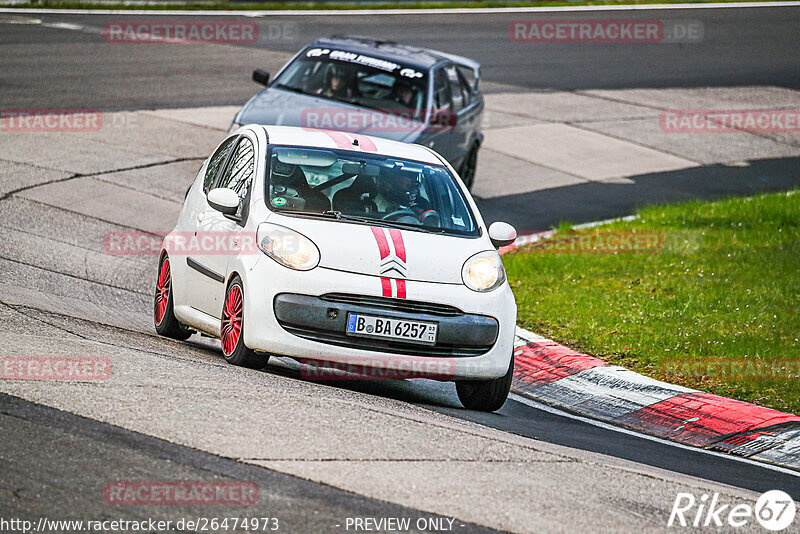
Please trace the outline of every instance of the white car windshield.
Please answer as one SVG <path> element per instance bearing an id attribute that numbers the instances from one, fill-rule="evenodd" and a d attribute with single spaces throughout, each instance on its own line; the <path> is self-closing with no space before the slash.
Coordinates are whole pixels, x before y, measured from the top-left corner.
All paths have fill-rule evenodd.
<path id="1" fill-rule="evenodd" d="M 427 75 L 422 71 L 392 62 L 355 53 L 338 50 L 313 48 L 307 50 L 290 64 L 276 80 L 274 86 L 278 88 L 330 99 L 401 116 L 417 121 L 423 121 L 426 108 Z"/>
<path id="2" fill-rule="evenodd" d="M 327 217 L 344 221 L 389 226 L 401 226 L 409 229 L 474 237 L 481 235 L 472 212 L 454 176 L 443 166 L 383 155 L 352 151 L 284 146 L 272 146 L 268 153 L 267 202 L 273 211 L 312 217 Z"/>

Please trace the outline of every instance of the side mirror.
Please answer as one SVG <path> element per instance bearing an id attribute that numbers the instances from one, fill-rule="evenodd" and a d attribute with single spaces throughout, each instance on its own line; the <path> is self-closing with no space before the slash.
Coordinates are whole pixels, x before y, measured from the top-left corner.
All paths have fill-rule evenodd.
<path id="1" fill-rule="evenodd" d="M 209 205 L 216 210 L 227 216 L 232 216 L 236 214 L 239 206 L 239 196 L 233 190 L 226 188 L 215 188 L 208 192 L 207 198 Z"/>
<path id="2" fill-rule="evenodd" d="M 265 86 L 268 85 L 270 77 L 270 72 L 260 69 L 255 69 L 252 74 L 252 80 L 255 82 Z"/>
<path id="3" fill-rule="evenodd" d="M 499 248 L 510 245 L 514 242 L 517 237 L 517 233 L 514 227 L 507 223 L 503 222 L 494 222 L 489 227 L 488 231 L 490 239 L 495 248 Z"/>

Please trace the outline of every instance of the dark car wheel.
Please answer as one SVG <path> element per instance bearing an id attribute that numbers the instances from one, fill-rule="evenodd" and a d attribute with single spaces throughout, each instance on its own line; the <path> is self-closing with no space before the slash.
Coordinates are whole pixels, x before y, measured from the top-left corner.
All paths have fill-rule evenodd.
<path id="1" fill-rule="evenodd" d="M 471 190 L 474 184 L 475 176 L 477 165 L 478 146 L 476 143 L 466 155 L 460 169 L 459 174 L 466 187 Z"/>
<path id="2" fill-rule="evenodd" d="M 227 290 L 223 307 L 221 321 L 221 338 L 223 354 L 227 362 L 235 365 L 257 369 L 263 368 L 267 363 L 270 356 L 250 350 L 244 343 L 244 292 L 241 279 L 236 275 L 231 281 Z"/>
<path id="3" fill-rule="evenodd" d="M 514 357 L 512 356 L 507 373 L 502 377 L 488 380 L 456 381 L 457 396 L 466 409 L 490 412 L 498 410 L 504 405 L 509 393 L 513 375 L 514 363 Z"/>
<path id="4" fill-rule="evenodd" d="M 171 279 L 171 271 L 169 258 L 165 255 L 161 260 L 154 299 L 154 320 L 155 328 L 158 334 L 167 337 L 179 340 L 184 340 L 190 337 L 192 332 L 179 323 L 174 315 Z"/>

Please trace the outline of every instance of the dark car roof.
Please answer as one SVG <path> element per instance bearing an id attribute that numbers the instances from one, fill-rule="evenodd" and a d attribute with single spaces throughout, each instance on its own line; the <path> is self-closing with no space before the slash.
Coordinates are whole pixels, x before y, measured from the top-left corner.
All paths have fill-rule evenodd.
<path id="1" fill-rule="evenodd" d="M 400 44 L 395 42 L 356 36 L 334 36 L 318 39 L 309 46 L 337 48 L 350 52 L 357 52 L 381 59 L 387 60 L 413 67 L 426 70 L 444 61 L 461 59 L 467 62 L 477 63 L 466 58 L 460 58 L 433 50 Z"/>

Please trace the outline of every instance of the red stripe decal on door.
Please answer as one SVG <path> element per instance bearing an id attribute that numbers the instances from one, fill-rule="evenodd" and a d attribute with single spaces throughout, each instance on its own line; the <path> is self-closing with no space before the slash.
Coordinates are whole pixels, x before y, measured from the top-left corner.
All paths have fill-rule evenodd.
<path id="1" fill-rule="evenodd" d="M 398 258 L 404 263 L 406 262 L 406 253 L 403 238 L 400 230 L 390 229 L 389 232 L 394 245 L 395 252 Z"/>
<path id="2" fill-rule="evenodd" d="M 382 289 L 382 293 L 384 297 L 392 297 L 392 293 L 391 280 L 387 278 L 381 278 Z"/>
<path id="3" fill-rule="evenodd" d="M 370 227 L 375 238 L 379 248 L 381 259 L 382 260 L 384 259 L 390 254 L 388 242 L 384 233 L 382 229 L 374 227 Z"/>
<path id="4" fill-rule="evenodd" d="M 406 298 L 406 287 L 405 280 L 399 279 L 395 279 L 395 281 L 397 289 L 397 298 L 404 299 Z"/>

